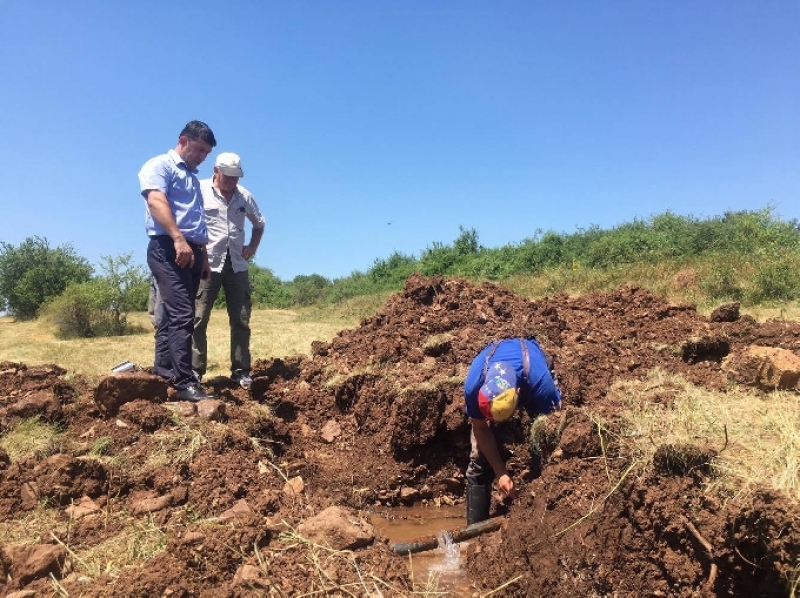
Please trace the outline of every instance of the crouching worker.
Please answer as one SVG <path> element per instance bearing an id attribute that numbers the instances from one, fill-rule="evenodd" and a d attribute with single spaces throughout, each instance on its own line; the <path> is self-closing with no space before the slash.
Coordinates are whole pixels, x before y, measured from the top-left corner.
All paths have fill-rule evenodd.
<path id="1" fill-rule="evenodd" d="M 509 419 L 517 407 L 523 408 L 532 418 L 550 413 L 561 407 L 561 396 L 551 370 L 552 362 L 534 339 L 509 338 L 491 342 L 474 358 L 467 375 L 464 388 L 467 415 L 471 424 L 471 446 L 470 461 L 466 471 L 467 485 L 467 521 L 469 525 L 489 518 L 490 492 L 493 479 L 497 479 L 498 488 L 505 497 L 513 498 L 515 491 L 514 482 L 505 467 L 500 450 L 510 426 Z"/>

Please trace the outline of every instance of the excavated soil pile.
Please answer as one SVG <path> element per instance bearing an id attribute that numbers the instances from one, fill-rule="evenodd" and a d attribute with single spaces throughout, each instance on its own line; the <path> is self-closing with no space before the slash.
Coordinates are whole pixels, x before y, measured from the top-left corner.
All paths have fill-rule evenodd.
<path id="1" fill-rule="evenodd" d="M 40 596 L 53 591 L 51 576 L 72 596 L 289 596 L 315 591 L 320 595 L 411 595 L 407 565 L 369 525 L 366 513 L 377 506 L 463 501 L 469 430 L 463 411 L 462 382 L 471 359 L 493 338 L 534 335 L 554 358 L 566 409 L 550 418 L 559 431 L 541 476 L 533 477 L 527 468 L 526 415 L 517 416 L 509 463 L 520 488 L 520 497 L 510 505 L 494 504 L 492 513 L 508 516 L 501 531 L 474 540 L 468 552 L 468 575 L 484 592 L 514 580 L 494 596 L 785 596 L 800 550 L 799 509 L 783 497 L 762 492 L 745 507 L 721 502 L 702 490 L 715 451 L 705 446 L 660 446 L 652 463 L 631 462 L 609 434 L 602 442 L 588 411 L 614 422 L 615 402 L 606 396 L 611 383 L 643 378 L 655 367 L 720 392 L 736 383 L 752 386 L 753 400 L 764 400 L 774 388 L 797 388 L 791 367 L 800 349 L 800 325 L 786 322 L 759 323 L 733 309 L 706 319 L 689 306 L 674 306 L 640 288 L 623 287 L 614 292 L 573 298 L 560 295 L 532 302 L 492 284 L 414 275 L 380 312 L 327 342 L 313 343 L 312 355 L 257 361 L 250 394 L 221 379 L 208 382 L 221 399 L 192 404 L 171 402 L 164 384 L 145 373 L 121 374 L 81 392 L 66 384 L 62 368 L 0 363 L 0 420 L 5 431 L 34 414 L 61 427 L 61 447 L 36 458 L 13 460 L 0 451 L 0 517 L 6 521 L 31 517 L 45 504 L 58 509 L 51 533 L 44 529 L 35 543 L 5 545 L 0 552 L 0 593 L 28 590 Z M 87 572 L 78 555 L 121 536 L 126 518 L 156 530 L 165 548 L 140 567 Z M 309 539 L 343 551 L 334 553 L 308 543 Z"/>

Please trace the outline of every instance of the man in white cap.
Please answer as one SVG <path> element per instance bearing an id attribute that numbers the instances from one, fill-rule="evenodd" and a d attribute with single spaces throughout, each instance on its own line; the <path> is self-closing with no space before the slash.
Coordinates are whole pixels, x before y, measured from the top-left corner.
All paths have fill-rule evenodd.
<path id="1" fill-rule="evenodd" d="M 200 185 L 209 237 L 207 250 L 211 274 L 208 280 L 202 281 L 197 294 L 193 338 L 192 366 L 199 380 L 205 374 L 207 366 L 207 327 L 212 308 L 221 288 L 225 290 L 225 299 L 231 330 L 230 348 L 231 362 L 231 379 L 247 390 L 252 382 L 251 375 L 250 337 L 251 293 L 248 270 L 248 261 L 255 255 L 264 231 L 265 221 L 253 197 L 248 190 L 237 183 L 244 174 L 239 156 L 233 153 L 220 153 L 216 160 L 213 177 L 200 181 Z M 245 217 L 252 223 L 251 243 L 245 245 Z"/>

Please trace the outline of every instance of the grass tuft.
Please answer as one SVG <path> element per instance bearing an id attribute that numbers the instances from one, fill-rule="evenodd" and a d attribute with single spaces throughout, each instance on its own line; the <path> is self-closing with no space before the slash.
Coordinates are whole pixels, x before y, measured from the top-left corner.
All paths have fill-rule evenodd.
<path id="1" fill-rule="evenodd" d="M 795 502 L 800 502 L 800 396 L 790 392 L 773 392 L 766 399 L 744 388 L 735 388 L 724 394 L 697 387 L 678 376 L 671 376 L 656 368 L 644 381 L 628 381 L 615 384 L 609 392 L 609 396 L 618 398 L 624 407 L 619 416 L 623 423 L 626 447 L 651 462 L 661 447 L 684 447 L 695 445 L 701 452 L 712 451 L 716 453 L 712 465 L 717 476 L 708 486 L 734 498 L 744 498 L 761 487 L 782 493 Z M 682 457 L 688 459 L 686 450 L 681 450 Z"/>
<path id="2" fill-rule="evenodd" d="M 40 420 L 39 415 L 19 423 L 0 438 L 0 448 L 4 449 L 12 462 L 30 458 L 42 459 L 61 451 L 64 438 L 57 425 L 44 422 Z"/>

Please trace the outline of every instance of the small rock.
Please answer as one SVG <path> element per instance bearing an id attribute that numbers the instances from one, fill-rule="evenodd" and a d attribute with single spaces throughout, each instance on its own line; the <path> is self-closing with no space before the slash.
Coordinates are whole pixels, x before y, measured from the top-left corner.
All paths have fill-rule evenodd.
<path id="1" fill-rule="evenodd" d="M 221 521 L 225 521 L 238 518 L 242 516 L 252 514 L 253 511 L 248 503 L 245 499 L 240 499 L 232 507 L 221 514 L 218 519 Z"/>
<path id="2" fill-rule="evenodd" d="M 301 476 L 296 476 L 288 480 L 288 482 L 284 485 L 283 490 L 284 494 L 290 497 L 298 496 L 304 493 L 305 485 L 303 480 Z"/>
<path id="3" fill-rule="evenodd" d="M 36 482 L 27 482 L 21 485 L 20 492 L 22 502 L 22 506 L 26 509 L 31 509 L 36 505 L 40 497 L 40 490 Z"/>
<path id="4" fill-rule="evenodd" d="M 196 408 L 194 403 L 184 401 L 180 401 L 176 402 L 169 402 L 164 405 L 174 413 L 183 417 L 193 417 L 196 413 Z"/>
<path id="5" fill-rule="evenodd" d="M 22 587 L 36 579 L 45 578 L 52 574 L 57 579 L 61 579 L 66 570 L 66 562 L 67 550 L 61 546 L 53 544 L 34 544 L 30 545 L 8 545 L 2 548 L 0 555 L 2 559 L 11 565 L 11 577 L 19 582 Z"/>
<path id="6" fill-rule="evenodd" d="M 138 500 L 132 503 L 131 508 L 131 513 L 134 515 L 140 515 L 157 511 L 162 510 L 172 505 L 173 499 L 172 495 L 164 495 Z"/>
<path id="7" fill-rule="evenodd" d="M 72 519 L 76 520 L 91 514 L 95 513 L 102 508 L 90 498 L 87 496 L 83 496 L 81 500 L 71 505 L 65 509 L 65 513 Z"/>
<path id="8" fill-rule="evenodd" d="M 250 589 L 255 589 L 268 590 L 270 585 L 260 568 L 249 564 L 243 564 L 236 572 L 231 586 L 244 586 Z"/>
<path id="9" fill-rule="evenodd" d="M 327 443 L 332 443 L 342 432 L 340 424 L 335 420 L 329 420 L 323 427 L 321 433 L 323 440 Z"/>
<path id="10" fill-rule="evenodd" d="M 306 520 L 298 525 L 298 533 L 304 537 L 320 543 L 326 544 L 335 550 L 352 550 L 370 545 L 375 540 L 375 530 L 373 526 L 350 510 L 336 506 L 330 506 L 317 515 Z"/>
<path id="11" fill-rule="evenodd" d="M 411 487 L 403 486 L 400 491 L 400 497 L 401 501 L 407 504 L 412 503 L 420 496 L 420 492 L 415 488 Z"/>
<path id="12" fill-rule="evenodd" d="M 219 422 L 225 420 L 225 405 L 222 401 L 215 399 L 206 399 L 198 402 L 197 404 L 197 413 L 199 417 L 212 421 L 216 421 Z"/>
<path id="13" fill-rule="evenodd" d="M 198 531 L 190 531 L 185 533 L 181 539 L 181 543 L 188 545 L 195 545 L 202 544 L 205 540 L 205 533 Z"/>

